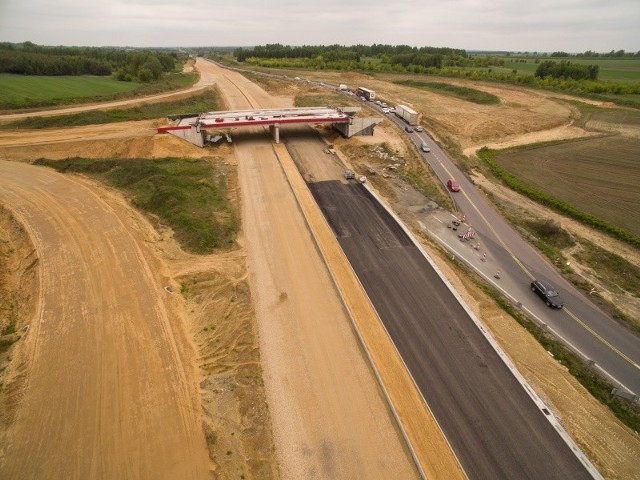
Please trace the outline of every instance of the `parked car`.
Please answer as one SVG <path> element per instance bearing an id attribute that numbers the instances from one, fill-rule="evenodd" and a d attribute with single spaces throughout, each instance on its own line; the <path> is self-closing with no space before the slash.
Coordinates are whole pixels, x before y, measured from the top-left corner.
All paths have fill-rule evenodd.
<path id="1" fill-rule="evenodd" d="M 407 133 L 411 133 L 413 132 L 413 128 L 411 126 L 407 126 L 406 125 L 405 130 Z"/>
<path id="2" fill-rule="evenodd" d="M 458 183 L 455 179 L 452 178 L 447 181 L 447 187 L 450 191 L 454 192 L 458 192 L 460 189 L 460 187 Z"/>
<path id="3" fill-rule="evenodd" d="M 383 113 L 387 114 L 391 112 L 390 111 L 389 108 L 384 108 L 382 109 Z"/>
<path id="4" fill-rule="evenodd" d="M 426 143 L 422 143 L 421 146 L 421 150 L 424 152 L 428 153 L 430 152 L 430 148 L 429 147 Z"/>
<path id="5" fill-rule="evenodd" d="M 531 287 L 532 291 L 539 295 L 545 302 L 548 307 L 560 309 L 564 307 L 564 302 L 562 298 L 556 290 L 547 282 L 540 280 L 535 280 L 531 282 Z"/>
<path id="6" fill-rule="evenodd" d="M 419 125 L 415 127 L 415 131 L 418 132 L 423 132 L 423 127 L 422 127 Z"/>

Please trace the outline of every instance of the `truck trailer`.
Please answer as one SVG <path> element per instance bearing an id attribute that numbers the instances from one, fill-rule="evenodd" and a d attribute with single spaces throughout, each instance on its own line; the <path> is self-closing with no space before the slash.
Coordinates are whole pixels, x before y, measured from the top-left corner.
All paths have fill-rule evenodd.
<path id="1" fill-rule="evenodd" d="M 402 105 L 396 105 L 395 110 L 395 114 L 399 117 L 405 120 L 408 124 L 413 125 L 418 124 L 419 117 L 419 113 L 406 106 Z"/>
<path id="2" fill-rule="evenodd" d="M 375 98 L 375 92 L 372 90 L 368 89 L 364 87 L 358 87 L 355 92 L 357 96 L 363 97 L 364 98 L 369 101 L 373 101 Z"/>

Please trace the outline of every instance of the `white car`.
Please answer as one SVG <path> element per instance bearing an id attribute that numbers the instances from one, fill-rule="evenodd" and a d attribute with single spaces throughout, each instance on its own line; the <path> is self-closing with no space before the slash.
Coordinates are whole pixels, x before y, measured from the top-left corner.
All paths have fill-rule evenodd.
<path id="1" fill-rule="evenodd" d="M 421 146 L 421 150 L 426 153 L 429 153 L 430 151 L 430 149 L 426 143 L 422 143 Z"/>
<path id="2" fill-rule="evenodd" d="M 389 108 L 384 108 L 382 109 L 383 113 L 387 114 L 391 112 L 390 111 Z"/>
<path id="3" fill-rule="evenodd" d="M 423 131 L 423 127 L 422 127 L 419 125 L 418 124 L 415 128 L 416 133 L 417 132 L 421 132 Z"/>

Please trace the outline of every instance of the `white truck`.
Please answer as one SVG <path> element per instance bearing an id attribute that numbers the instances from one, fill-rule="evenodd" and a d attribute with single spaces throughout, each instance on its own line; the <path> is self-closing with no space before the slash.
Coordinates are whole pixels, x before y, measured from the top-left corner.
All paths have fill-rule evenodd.
<path id="1" fill-rule="evenodd" d="M 396 105 L 395 110 L 395 114 L 399 117 L 405 120 L 408 124 L 413 125 L 418 124 L 419 118 L 419 113 L 406 106 L 402 105 Z"/>

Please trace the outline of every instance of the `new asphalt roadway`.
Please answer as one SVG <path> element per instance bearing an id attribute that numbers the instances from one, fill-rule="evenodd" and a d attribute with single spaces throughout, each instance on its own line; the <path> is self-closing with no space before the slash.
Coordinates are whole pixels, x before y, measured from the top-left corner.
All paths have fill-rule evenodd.
<path id="1" fill-rule="evenodd" d="M 423 395 L 469 477 L 473 479 L 516 478 L 591 478 L 590 474 L 533 401 L 435 270 L 398 224 L 362 185 L 337 181 L 322 181 L 308 185 L 313 193 Z"/>

